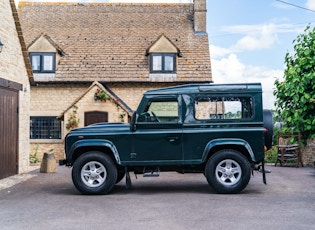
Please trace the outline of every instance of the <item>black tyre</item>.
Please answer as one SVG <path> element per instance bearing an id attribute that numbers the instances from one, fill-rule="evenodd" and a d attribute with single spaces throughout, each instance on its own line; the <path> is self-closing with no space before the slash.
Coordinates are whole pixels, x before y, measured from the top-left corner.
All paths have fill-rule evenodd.
<path id="1" fill-rule="evenodd" d="M 272 147 L 273 143 L 273 116 L 271 110 L 263 110 L 264 119 L 263 117 L 264 128 L 266 129 L 265 136 L 265 145 L 269 150 Z"/>
<path id="2" fill-rule="evenodd" d="M 232 194 L 241 192 L 247 185 L 250 179 L 251 171 L 250 164 L 244 155 L 234 150 L 221 150 L 214 154 L 208 161 L 205 170 L 205 175 L 209 184 L 217 193 L 226 194 Z"/>
<path id="3" fill-rule="evenodd" d="M 109 156 L 100 152 L 92 151 L 84 154 L 79 157 L 74 163 L 72 171 L 72 179 L 75 186 L 82 194 L 96 195 L 97 194 L 106 194 L 110 192 L 114 186 L 116 182 L 117 178 L 117 169 L 112 160 Z"/>

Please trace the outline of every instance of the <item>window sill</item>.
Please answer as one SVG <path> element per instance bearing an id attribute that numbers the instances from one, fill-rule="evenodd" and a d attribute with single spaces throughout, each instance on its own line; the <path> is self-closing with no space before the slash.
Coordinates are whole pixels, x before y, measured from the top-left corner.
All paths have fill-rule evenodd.
<path id="1" fill-rule="evenodd" d="M 49 144 L 53 143 L 60 144 L 58 143 L 62 143 L 65 141 L 62 139 L 30 139 L 30 144 L 38 143 L 42 144 L 47 143 L 51 143 Z"/>
<path id="2" fill-rule="evenodd" d="M 55 77 L 55 73 L 33 73 L 33 76 L 37 78 L 54 78 Z"/>
<path id="3" fill-rule="evenodd" d="M 151 78 L 177 78 L 177 74 L 175 73 L 170 73 L 172 74 L 166 73 L 152 73 L 148 76 Z"/>

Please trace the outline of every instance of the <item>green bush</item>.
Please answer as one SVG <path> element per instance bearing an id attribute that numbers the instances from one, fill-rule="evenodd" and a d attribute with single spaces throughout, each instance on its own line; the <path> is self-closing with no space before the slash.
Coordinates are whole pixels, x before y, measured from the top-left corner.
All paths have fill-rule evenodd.
<path id="1" fill-rule="evenodd" d="M 31 154 L 30 152 L 29 158 L 29 162 L 32 163 L 36 163 L 40 162 L 39 158 L 37 156 L 39 145 L 37 144 L 33 149 Z"/>
<path id="2" fill-rule="evenodd" d="M 278 114 L 277 119 L 283 121 L 287 127 L 287 131 L 302 132 L 302 141 L 305 145 L 307 138 L 315 138 L 315 90 L 314 86 L 315 72 L 315 28 L 311 28 L 309 24 L 301 35 L 300 33 L 297 38 L 293 41 L 294 51 L 286 53 L 285 60 L 284 79 L 282 80 L 277 79 L 275 82 L 275 87 L 274 94 L 276 97 L 275 105 Z"/>
<path id="3" fill-rule="evenodd" d="M 277 146 L 274 146 L 266 152 L 265 153 L 265 163 L 275 163 L 277 159 Z"/>

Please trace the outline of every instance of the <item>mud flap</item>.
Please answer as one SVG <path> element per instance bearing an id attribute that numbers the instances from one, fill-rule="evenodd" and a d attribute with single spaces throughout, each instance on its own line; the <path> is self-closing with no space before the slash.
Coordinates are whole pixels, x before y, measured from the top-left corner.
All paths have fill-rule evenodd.
<path id="1" fill-rule="evenodd" d="M 262 166 L 261 164 L 263 176 L 263 182 L 266 186 L 267 183 L 266 182 L 266 174 L 264 160 L 263 158 L 262 162 Z"/>
<path id="2" fill-rule="evenodd" d="M 125 173 L 126 177 L 126 187 L 125 185 L 126 189 L 130 189 L 132 186 L 130 175 L 128 168 L 126 166 L 125 171 L 126 175 Z"/>

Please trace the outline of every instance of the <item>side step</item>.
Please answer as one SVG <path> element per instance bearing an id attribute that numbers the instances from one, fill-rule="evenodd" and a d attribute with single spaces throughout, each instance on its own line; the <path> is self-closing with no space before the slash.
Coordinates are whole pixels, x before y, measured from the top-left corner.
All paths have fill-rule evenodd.
<path id="1" fill-rule="evenodd" d="M 159 167 L 154 167 L 152 168 L 148 167 L 150 168 L 145 167 L 143 171 L 143 177 L 159 177 L 160 173 L 160 171 Z"/>

